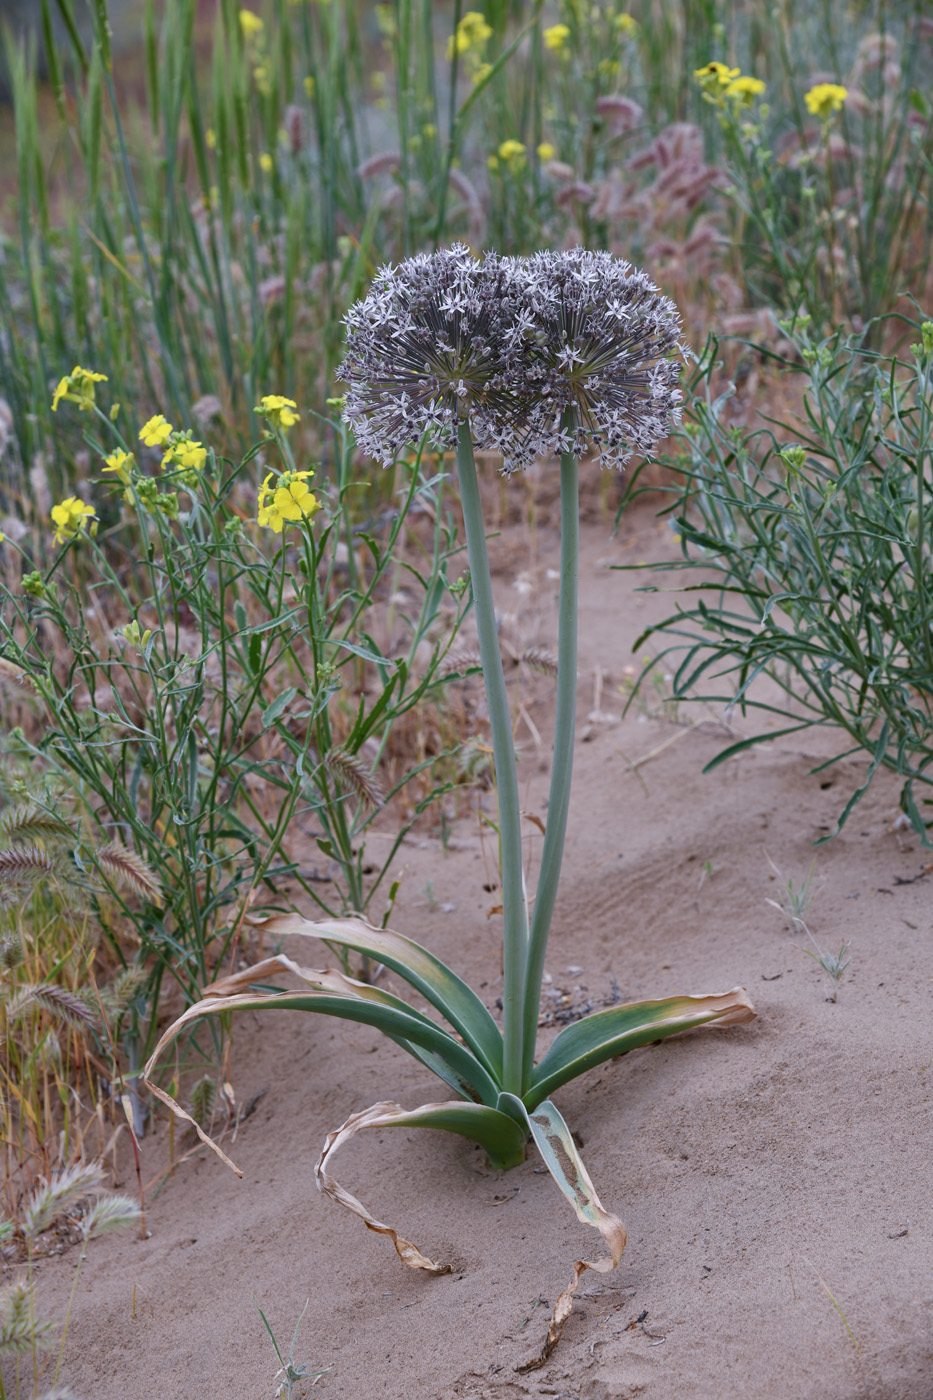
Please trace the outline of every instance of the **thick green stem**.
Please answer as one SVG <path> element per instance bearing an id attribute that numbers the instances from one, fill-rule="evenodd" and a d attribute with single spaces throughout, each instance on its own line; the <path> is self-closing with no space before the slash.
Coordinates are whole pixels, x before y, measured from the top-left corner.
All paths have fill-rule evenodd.
<path id="1" fill-rule="evenodd" d="M 498 802 L 503 916 L 503 1035 L 504 1041 L 503 1088 L 520 1095 L 522 1075 L 522 993 L 527 937 L 527 917 L 523 879 L 519 793 L 510 713 L 500 652 L 481 505 L 469 425 L 466 421 L 459 426 L 457 464 L 481 660 L 490 719 Z"/>
<path id="2" fill-rule="evenodd" d="M 541 866 L 532 917 L 523 991 L 524 1017 L 523 1042 L 523 1092 L 528 1086 L 533 1065 L 545 953 L 559 881 L 568 815 L 572 775 L 577 679 L 577 610 L 579 543 L 578 482 L 577 459 L 572 455 L 561 456 L 561 557 L 559 595 L 557 700 L 553 760 Z"/>

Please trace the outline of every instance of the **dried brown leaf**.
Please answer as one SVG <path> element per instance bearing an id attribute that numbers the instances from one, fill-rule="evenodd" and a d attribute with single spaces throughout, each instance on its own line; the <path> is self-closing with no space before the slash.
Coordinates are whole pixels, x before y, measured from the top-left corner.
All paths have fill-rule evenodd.
<path id="1" fill-rule="evenodd" d="M 345 1143 L 365 1128 L 390 1126 L 397 1117 L 408 1117 L 407 1112 L 396 1103 L 380 1101 L 362 1112 L 351 1115 L 341 1127 L 327 1136 L 322 1154 L 315 1167 L 315 1176 L 319 1189 L 330 1199 L 358 1216 L 371 1231 L 389 1236 L 401 1260 L 411 1268 L 436 1275 L 450 1273 L 450 1266 L 433 1261 L 422 1253 L 415 1244 L 401 1237 L 394 1228 L 375 1219 L 358 1199 L 344 1189 L 326 1170 L 331 1157 Z M 426 1105 L 425 1108 L 440 1108 L 440 1105 Z"/>

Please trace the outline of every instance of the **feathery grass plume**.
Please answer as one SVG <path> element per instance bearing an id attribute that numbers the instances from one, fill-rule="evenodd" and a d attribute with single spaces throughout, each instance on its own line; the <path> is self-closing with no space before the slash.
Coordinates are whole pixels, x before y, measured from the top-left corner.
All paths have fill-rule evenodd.
<path id="1" fill-rule="evenodd" d="M 99 1190 L 104 1174 L 99 1165 L 76 1164 L 54 1173 L 33 1192 L 26 1209 L 23 1220 L 23 1234 L 32 1240 L 49 1228 L 56 1218 L 70 1207 Z"/>
<path id="2" fill-rule="evenodd" d="M 385 800 L 384 793 L 372 773 L 358 756 L 341 747 L 329 749 L 324 760 L 325 766 L 345 789 L 353 791 L 362 800 L 374 807 L 381 807 Z"/>
<path id="3" fill-rule="evenodd" d="M 101 1001 L 108 1017 L 114 1021 L 124 1014 L 139 990 L 146 983 L 147 973 L 143 967 L 131 966 L 126 968 L 109 983 L 99 989 Z"/>
<path id="4" fill-rule="evenodd" d="M 21 939 L 16 933 L 9 933 L 0 936 L 0 976 L 11 971 L 23 962 L 25 954 Z"/>
<path id="5" fill-rule="evenodd" d="M 216 1097 L 216 1082 L 208 1073 L 198 1079 L 192 1088 L 190 1099 L 191 1114 L 197 1125 L 203 1127 L 213 1116 Z"/>
<path id="6" fill-rule="evenodd" d="M 440 673 L 445 676 L 465 673 L 472 670 L 481 670 L 482 663 L 479 651 L 465 648 L 456 648 L 449 651 L 441 664 Z"/>
<path id="7" fill-rule="evenodd" d="M 162 888 L 158 877 L 140 855 L 117 840 L 113 840 L 97 851 L 97 864 L 116 886 L 131 889 L 142 898 L 158 905 L 162 903 Z"/>
<path id="8" fill-rule="evenodd" d="M 508 420 L 514 409 L 514 394 L 506 380 L 501 337 L 515 298 L 515 261 L 488 253 L 480 264 L 464 243 L 431 254 L 421 254 L 380 270 L 367 296 L 352 307 L 346 315 L 347 351 L 339 376 L 349 386 L 343 414 L 362 450 L 388 466 L 404 448 L 426 435 L 429 447 L 443 452 L 456 450 L 458 424 L 468 417 L 479 445 L 493 446 L 494 426 Z"/>
<path id="9" fill-rule="evenodd" d="M 81 995 L 52 982 L 22 983 L 7 1001 L 5 1008 L 7 1023 L 11 1024 L 23 1017 L 30 1008 L 38 1006 L 50 1013 L 60 1023 L 79 1028 L 94 1027 L 98 1022 L 98 1017 L 87 1000 Z"/>
<path id="10" fill-rule="evenodd" d="M 73 837 L 75 834 L 72 828 L 60 818 L 31 802 L 27 802 L 11 807 L 0 815 L 0 839 L 9 843 L 38 838 Z"/>
<path id="11" fill-rule="evenodd" d="M 0 1354 L 24 1354 L 31 1351 L 51 1329 L 51 1324 L 36 1319 L 31 1287 L 23 1282 L 15 1282 L 0 1286 Z"/>
<path id="12" fill-rule="evenodd" d="M 44 876 L 50 876 L 54 870 L 54 859 L 49 853 L 37 847 L 14 845 L 0 851 L 0 887 L 7 885 L 21 886 L 25 883 L 35 883 Z"/>
<path id="13" fill-rule="evenodd" d="M 552 652 L 542 647 L 526 647 L 519 656 L 519 661 L 532 670 L 556 679 L 558 672 L 558 664 L 557 659 Z"/>
<path id="14" fill-rule="evenodd" d="M 532 444 L 537 450 L 582 456 L 595 447 L 604 467 L 622 467 L 634 451 L 647 453 L 679 420 L 681 393 L 677 387 L 681 366 L 674 354 L 686 354 L 680 318 L 674 303 L 660 292 L 646 274 L 613 254 L 577 248 L 562 252 L 544 251 L 520 260 L 514 281 L 522 287 L 521 309 L 505 333 L 517 400 L 531 404 L 520 425 L 527 440 L 518 453 L 506 438 L 501 445 L 507 469 L 514 467 Z"/>
<path id="15" fill-rule="evenodd" d="M 132 1225 L 140 1220 L 140 1206 L 124 1194 L 107 1193 L 98 1197 L 89 1208 L 80 1225 L 83 1238 L 87 1241 L 96 1238 L 105 1233 Z"/>

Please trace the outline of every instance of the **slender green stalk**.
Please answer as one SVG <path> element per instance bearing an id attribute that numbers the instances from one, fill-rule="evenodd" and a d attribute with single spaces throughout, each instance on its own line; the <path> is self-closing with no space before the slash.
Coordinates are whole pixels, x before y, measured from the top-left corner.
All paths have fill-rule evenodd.
<path id="1" fill-rule="evenodd" d="M 572 775 L 575 723 L 577 668 L 577 609 L 579 552 L 578 466 L 576 457 L 570 454 L 561 456 L 561 552 L 559 610 L 557 701 L 553 758 L 545 835 L 530 932 L 523 991 L 523 1091 L 527 1088 L 533 1067 L 541 984 L 546 947 L 558 886 L 567 824 Z"/>
<path id="2" fill-rule="evenodd" d="M 483 519 L 469 423 L 462 422 L 458 434 L 457 464 L 480 652 L 490 719 L 498 802 L 503 914 L 503 960 L 504 966 L 503 1021 L 504 1056 L 503 1087 L 507 1092 L 520 1093 L 522 1070 L 522 991 L 527 940 L 527 913 L 522 869 L 521 820 L 512 730 L 498 638 Z"/>

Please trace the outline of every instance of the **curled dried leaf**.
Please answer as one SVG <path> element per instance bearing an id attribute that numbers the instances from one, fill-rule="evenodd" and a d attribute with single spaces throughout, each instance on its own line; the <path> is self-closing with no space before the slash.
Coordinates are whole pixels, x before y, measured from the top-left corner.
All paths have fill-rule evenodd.
<path id="1" fill-rule="evenodd" d="M 407 1112 L 396 1103 L 380 1101 L 362 1112 L 351 1115 L 340 1128 L 328 1135 L 320 1158 L 315 1167 L 315 1176 L 319 1189 L 330 1199 L 358 1216 L 371 1231 L 389 1236 L 401 1260 L 411 1268 L 436 1275 L 450 1273 L 450 1266 L 433 1261 L 422 1253 L 415 1244 L 401 1237 L 394 1228 L 375 1219 L 358 1199 L 345 1190 L 327 1170 L 330 1159 L 341 1146 L 365 1128 L 390 1126 L 398 1118 L 407 1118 Z M 437 1108 L 441 1105 L 430 1105 L 425 1108 Z"/>

